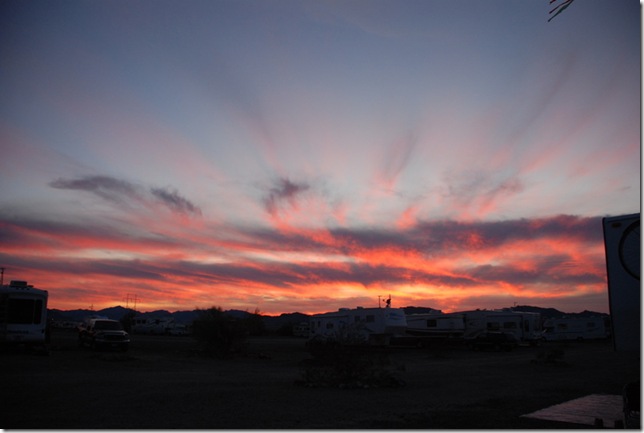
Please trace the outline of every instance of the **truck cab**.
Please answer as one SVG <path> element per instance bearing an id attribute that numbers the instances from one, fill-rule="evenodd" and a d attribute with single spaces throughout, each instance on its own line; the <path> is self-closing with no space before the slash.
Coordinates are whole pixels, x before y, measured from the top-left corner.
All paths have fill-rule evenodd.
<path id="1" fill-rule="evenodd" d="M 78 329 L 78 342 L 80 347 L 87 346 L 95 350 L 109 348 L 118 349 L 125 352 L 129 349 L 130 339 L 129 334 L 124 330 L 122 325 L 119 321 L 102 318 L 92 318 L 83 323 Z"/>

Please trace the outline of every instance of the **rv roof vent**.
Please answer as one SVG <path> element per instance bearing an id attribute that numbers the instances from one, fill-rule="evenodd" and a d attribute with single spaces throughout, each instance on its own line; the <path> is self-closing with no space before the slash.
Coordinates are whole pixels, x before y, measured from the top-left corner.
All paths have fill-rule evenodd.
<path id="1" fill-rule="evenodd" d="M 10 282 L 10 286 L 19 287 L 27 287 L 27 282 L 25 281 L 13 280 Z"/>
<path id="2" fill-rule="evenodd" d="M 362 306 L 358 306 L 357 309 L 363 309 L 363 307 Z"/>
<path id="3" fill-rule="evenodd" d="M 351 309 L 347 308 L 339 308 L 338 312 L 339 311 L 348 311 Z"/>

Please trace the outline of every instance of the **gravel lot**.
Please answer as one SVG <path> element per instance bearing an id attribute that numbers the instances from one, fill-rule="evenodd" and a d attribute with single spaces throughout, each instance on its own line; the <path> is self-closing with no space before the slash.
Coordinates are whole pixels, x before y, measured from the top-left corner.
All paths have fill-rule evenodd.
<path id="1" fill-rule="evenodd" d="M 623 384 L 640 379 L 640 359 L 627 354 L 614 352 L 610 341 L 551 343 L 538 347 L 521 347 L 511 352 L 475 352 L 460 346 L 397 350 L 389 354 L 392 371 L 406 384 L 400 387 L 338 388 L 302 386 L 303 361 L 312 357 L 305 349 L 303 338 L 264 337 L 249 339 L 246 354 L 224 360 L 207 358 L 199 355 L 192 337 L 150 336 L 135 335 L 129 352 L 95 352 L 77 347 L 75 331 L 53 330 L 49 356 L 35 355 L 16 349 L 6 350 L 0 354 L 2 391 L 1 428 L 54 429 L 172 429 L 204 429 L 263 428 L 281 429 L 394 428 L 456 428 L 467 429 L 490 428 L 588 428 L 582 426 L 523 418 L 520 415 L 590 394 L 621 394 Z M 541 362 L 541 356 L 553 349 L 562 350 L 563 358 L 554 363 Z"/>

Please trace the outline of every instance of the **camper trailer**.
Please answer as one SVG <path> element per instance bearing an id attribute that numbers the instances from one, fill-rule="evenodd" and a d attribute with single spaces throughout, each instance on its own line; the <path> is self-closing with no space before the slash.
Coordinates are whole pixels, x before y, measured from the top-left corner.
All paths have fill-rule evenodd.
<path id="1" fill-rule="evenodd" d="M 461 313 L 424 313 L 420 314 L 411 314 L 406 316 L 407 326 L 406 334 L 410 336 L 415 336 L 421 339 L 435 340 L 452 339 L 461 339 L 465 332 L 465 315 Z"/>
<path id="2" fill-rule="evenodd" d="M 175 327 L 175 323 L 173 317 L 148 317 L 138 316 L 133 319 L 132 326 L 132 333 L 137 334 L 149 334 L 160 335 L 169 334 L 171 330 Z"/>
<path id="3" fill-rule="evenodd" d="M 476 310 L 464 312 L 466 331 L 464 335 L 465 339 L 474 338 L 478 334 L 484 332 L 503 332 L 512 334 L 520 341 L 526 343 L 536 343 L 542 339 L 542 334 L 541 317 L 539 313 L 529 312 L 523 312 L 507 310 Z"/>
<path id="4" fill-rule="evenodd" d="M 606 327 L 604 318 L 599 316 L 594 317 L 573 317 L 551 318 L 544 321 L 544 338 L 548 341 L 575 340 L 602 339 L 609 337 L 608 332 Z"/>
<path id="5" fill-rule="evenodd" d="M 456 340 L 460 339 L 469 340 L 484 332 L 499 332 L 510 333 L 520 342 L 533 343 L 538 341 L 542 338 L 541 318 L 539 313 L 504 310 L 476 310 L 464 312 L 413 314 L 407 316 L 407 335 L 416 337 L 420 340 Z"/>
<path id="6" fill-rule="evenodd" d="M 48 340 L 47 323 L 47 311 L 48 291 L 35 288 L 24 281 L 11 281 L 9 285 L 5 285 L 0 288 L 0 342 L 7 343 L 45 344 Z"/>
<path id="7" fill-rule="evenodd" d="M 310 333 L 310 323 L 308 322 L 301 322 L 292 326 L 292 332 L 293 336 L 300 337 L 305 337 L 305 338 L 309 337 Z"/>
<path id="8" fill-rule="evenodd" d="M 358 307 L 354 309 L 341 308 L 337 311 L 313 315 L 310 319 L 310 338 L 322 341 L 332 341 L 349 344 L 389 345 L 391 338 L 403 335 L 407 327 L 406 317 L 403 309 L 387 307 L 383 308 L 368 308 Z"/>

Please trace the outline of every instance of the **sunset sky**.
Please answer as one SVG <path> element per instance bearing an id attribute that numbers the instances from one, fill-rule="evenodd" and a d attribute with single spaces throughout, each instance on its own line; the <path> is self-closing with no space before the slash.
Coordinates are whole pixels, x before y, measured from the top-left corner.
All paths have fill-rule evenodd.
<path id="1" fill-rule="evenodd" d="M 134 305 L 141 311 L 219 307 L 269 314 L 326 312 L 342 307 L 378 307 L 378 298 L 391 296 L 393 307 L 424 306 L 450 311 L 528 305 L 556 308 L 566 312 L 609 311 L 601 217 L 635 213 L 640 211 L 640 18 L 640 3 L 634 0 L 578 0 L 549 23 L 549 0 L 177 0 L 3 1 L 0 5 L 0 267 L 5 267 L 4 282 L 21 279 L 50 292 L 49 308 L 66 309 Z"/>

